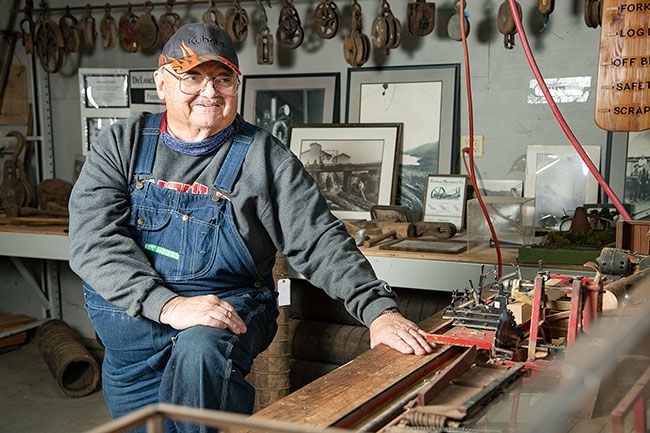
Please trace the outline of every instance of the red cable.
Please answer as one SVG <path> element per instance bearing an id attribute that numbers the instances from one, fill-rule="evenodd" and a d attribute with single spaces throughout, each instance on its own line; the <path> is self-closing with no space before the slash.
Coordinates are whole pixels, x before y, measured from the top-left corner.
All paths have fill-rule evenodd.
<path id="1" fill-rule="evenodd" d="M 473 108 L 471 86 L 470 67 L 465 28 L 465 0 L 460 0 L 460 26 L 464 52 L 465 70 L 468 103 L 469 131 L 469 168 L 468 172 L 470 180 L 474 188 L 475 194 L 491 233 L 494 243 L 497 256 L 497 278 L 502 277 L 502 260 L 501 251 L 497 236 L 488 211 L 484 203 L 477 184 L 476 180 L 474 162 L 474 149 L 473 140 L 474 136 L 473 125 Z M 465 160 L 463 155 L 463 162 Z"/>
<path id="2" fill-rule="evenodd" d="M 513 16 L 518 35 L 532 71 L 550 107 L 564 132 L 575 149 L 614 205 L 622 218 L 626 221 L 630 221 L 631 217 L 625 209 L 614 192 L 607 183 L 584 150 L 563 117 L 560 111 L 552 97 L 539 70 L 528 43 L 526 35 L 517 10 L 515 0 L 508 0 L 512 16 Z M 462 4 L 463 0 L 461 0 L 461 12 L 462 10 Z"/>

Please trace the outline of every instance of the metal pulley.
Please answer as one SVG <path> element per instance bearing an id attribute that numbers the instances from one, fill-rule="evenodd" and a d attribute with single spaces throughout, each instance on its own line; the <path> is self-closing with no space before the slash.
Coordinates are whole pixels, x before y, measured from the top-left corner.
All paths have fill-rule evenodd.
<path id="1" fill-rule="evenodd" d="M 517 32 L 515 24 L 508 1 L 504 0 L 499 9 L 497 17 L 497 23 L 499 31 L 504 35 L 504 45 L 506 49 L 512 49 L 514 46 L 515 40 L 514 36 Z M 519 3 L 515 2 L 520 20 L 522 16 L 522 10 Z"/>
<path id="2" fill-rule="evenodd" d="M 257 0 L 257 5 L 260 10 L 261 16 L 261 20 L 260 31 L 256 37 L 257 63 L 261 65 L 265 64 L 269 65 L 274 63 L 274 42 L 273 37 L 268 26 L 268 18 L 264 6 L 260 0 Z M 271 3 L 267 0 L 269 8 Z"/>
<path id="3" fill-rule="evenodd" d="M 70 6 L 66 6 L 65 12 L 59 21 L 59 26 L 64 42 L 64 50 L 69 53 L 74 53 L 79 52 L 80 46 L 79 24 L 77 19 L 71 14 Z"/>
<path id="4" fill-rule="evenodd" d="M 65 52 L 65 43 L 63 35 L 59 27 L 54 21 L 49 18 L 49 9 L 45 8 L 43 11 L 43 16 L 42 21 L 35 35 L 35 49 L 42 67 L 46 72 L 55 73 L 61 69 Z"/>
<path id="5" fill-rule="evenodd" d="M 461 25 L 460 0 L 457 0 L 454 5 L 455 10 L 455 14 L 451 17 L 448 23 L 447 28 L 448 36 L 452 39 L 458 41 L 462 41 Z M 465 37 L 469 36 L 470 27 L 470 23 L 466 16 L 464 16 Z"/>
<path id="6" fill-rule="evenodd" d="M 357 0 L 354 0 L 352 7 L 352 23 L 350 31 L 345 37 L 343 46 L 344 50 L 344 55 L 345 61 L 353 67 L 359 67 L 368 61 L 370 54 L 370 48 L 371 44 L 369 39 L 366 35 L 362 33 L 362 19 L 361 8 Z"/>
<path id="7" fill-rule="evenodd" d="M 115 20 L 111 14 L 111 8 L 110 4 L 106 3 L 104 8 L 105 12 L 103 17 L 100 23 L 100 31 L 102 38 L 104 48 L 112 48 L 115 46 L 117 38 L 117 25 Z"/>
<path id="8" fill-rule="evenodd" d="M 209 5 L 205 12 L 203 13 L 202 18 L 203 23 L 208 24 L 215 25 L 223 29 L 225 28 L 226 23 L 226 19 L 222 12 L 218 10 L 213 0 L 209 0 Z"/>
<path id="9" fill-rule="evenodd" d="M 276 35 L 279 45 L 287 49 L 294 49 L 298 47 L 302 44 L 304 37 L 304 31 L 302 27 L 298 12 L 293 5 L 293 0 L 285 0 L 285 4 L 281 10 Z"/>
<path id="10" fill-rule="evenodd" d="M 158 44 L 160 46 L 164 46 L 164 45 L 178 29 L 179 25 L 181 21 L 181 17 L 176 13 L 172 11 L 175 0 L 167 0 L 166 13 L 160 16 L 158 22 L 159 29 Z"/>
<path id="11" fill-rule="evenodd" d="M 410 33 L 417 36 L 425 36 L 429 34 L 433 31 L 435 22 L 435 3 L 429 3 L 424 0 L 417 0 L 413 3 L 409 3 L 407 15 L 408 27 Z"/>
<path id="12" fill-rule="evenodd" d="M 314 30 L 318 36 L 324 39 L 331 39 L 337 34 L 341 20 L 339 8 L 332 0 L 320 0 L 319 5 L 315 8 L 313 16 L 314 26 Z"/>
<path id="13" fill-rule="evenodd" d="M 131 4 L 129 2 L 127 10 L 119 19 L 119 38 L 120 46 L 126 53 L 135 53 L 139 48 L 135 33 L 135 25 L 139 18 L 133 13 Z"/>
<path id="14" fill-rule="evenodd" d="M 387 0 L 382 0 L 381 9 L 380 14 L 373 21 L 371 33 L 371 40 L 373 47 L 384 50 L 385 54 L 389 54 L 389 50 L 399 46 L 401 39 L 401 23 L 394 15 Z"/>
<path id="15" fill-rule="evenodd" d="M 144 14 L 140 16 L 134 26 L 135 36 L 139 49 L 145 51 L 154 49 L 157 46 L 159 29 L 156 21 L 151 12 L 153 8 L 153 4 L 149 1 L 145 1 L 145 10 Z"/>
<path id="16" fill-rule="evenodd" d="M 228 11 L 226 17 L 226 30 L 233 42 L 238 43 L 242 43 L 246 38 L 248 31 L 248 25 L 249 21 L 247 13 L 241 6 L 238 0 L 233 0 L 232 6 Z"/>

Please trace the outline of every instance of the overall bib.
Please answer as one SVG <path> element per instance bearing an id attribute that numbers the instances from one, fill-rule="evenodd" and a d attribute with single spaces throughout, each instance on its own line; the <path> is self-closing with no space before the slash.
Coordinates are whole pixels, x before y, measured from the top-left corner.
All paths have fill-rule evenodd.
<path id="1" fill-rule="evenodd" d="M 129 186 L 131 212 L 129 222 L 129 231 L 169 289 L 182 296 L 214 294 L 232 305 L 246 324 L 247 332 L 239 336 L 226 329 L 197 326 L 180 331 L 144 318 L 134 318 L 104 299 L 88 285 L 84 284 L 85 305 L 95 329 L 106 349 L 102 369 L 103 392 L 113 417 L 119 417 L 148 404 L 160 402 L 245 413 L 252 413 L 255 389 L 243 379 L 250 370 L 253 359 L 269 345 L 277 329 L 276 293 L 271 275 L 260 276 L 245 244 L 234 223 L 232 202 L 221 195 L 197 195 L 165 188 L 145 180 L 151 178 L 158 141 L 162 114 L 147 115 L 137 151 L 134 183 Z M 227 194 L 232 190 L 254 136 L 254 126 L 243 121 L 214 182 L 215 189 Z M 199 432 L 206 431 L 204 426 L 167 422 L 166 431 Z"/>

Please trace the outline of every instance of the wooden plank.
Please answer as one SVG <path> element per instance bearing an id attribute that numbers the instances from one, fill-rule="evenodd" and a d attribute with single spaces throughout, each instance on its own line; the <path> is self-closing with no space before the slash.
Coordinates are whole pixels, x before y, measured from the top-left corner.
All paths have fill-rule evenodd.
<path id="1" fill-rule="evenodd" d="M 29 226 L 3 225 L 0 225 L 0 232 L 20 233 L 31 234 L 42 234 L 53 235 L 68 236 L 67 227 L 61 226 L 41 226 L 37 227 Z"/>
<path id="2" fill-rule="evenodd" d="M 650 128 L 650 67 L 650 15 L 644 7 L 645 3 L 616 0 L 601 0 L 602 21 L 595 119 L 600 128 L 610 131 L 641 131 Z"/>
<path id="3" fill-rule="evenodd" d="M 403 251 L 393 251 L 381 250 L 376 246 L 371 248 L 360 248 L 364 255 L 369 256 L 377 256 L 408 259 L 436 260 L 445 261 L 451 261 L 469 263 L 496 263 L 496 254 L 494 249 L 486 247 L 476 247 L 462 253 L 456 254 Z M 510 263 L 514 262 L 517 255 L 517 249 L 502 249 L 503 263 Z"/>
<path id="4" fill-rule="evenodd" d="M 448 346 L 439 346 L 434 353 L 426 356 L 404 355 L 384 345 L 380 345 L 360 355 L 349 363 L 307 385 L 299 390 L 254 414 L 253 417 L 289 421 L 321 427 L 331 426 L 351 412 L 375 398 L 388 388 L 394 386 L 415 371 L 433 363 L 448 350 Z M 431 330 L 443 322 L 441 314 L 437 314 L 419 324 L 425 330 Z"/>

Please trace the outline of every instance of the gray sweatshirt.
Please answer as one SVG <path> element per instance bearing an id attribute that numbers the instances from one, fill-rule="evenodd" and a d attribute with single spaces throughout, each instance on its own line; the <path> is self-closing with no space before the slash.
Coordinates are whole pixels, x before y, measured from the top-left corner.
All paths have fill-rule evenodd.
<path id="1" fill-rule="evenodd" d="M 384 281 L 378 280 L 368 261 L 360 252 L 340 221 L 332 215 L 316 183 L 294 154 L 265 130 L 258 129 L 230 198 L 233 204 L 235 223 L 254 260 L 260 275 L 270 273 L 278 250 L 285 256 L 292 268 L 304 275 L 312 284 L 323 289 L 332 297 L 343 301 L 348 311 L 367 326 L 384 310 L 396 307 L 395 294 Z M 101 134 L 87 158 L 70 198 L 70 266 L 82 279 L 107 300 L 133 316 L 142 316 L 158 322 L 163 305 L 175 296 L 151 265 L 145 254 L 130 237 L 127 225 L 130 211 L 128 185 L 134 181 L 135 157 L 144 116 L 137 115 L 113 125 Z M 159 184 L 175 182 L 187 185 L 200 184 L 209 187 L 209 193 L 215 193 L 213 183 L 233 140 L 229 139 L 214 153 L 197 157 L 181 154 L 159 142 L 152 176 Z"/>

